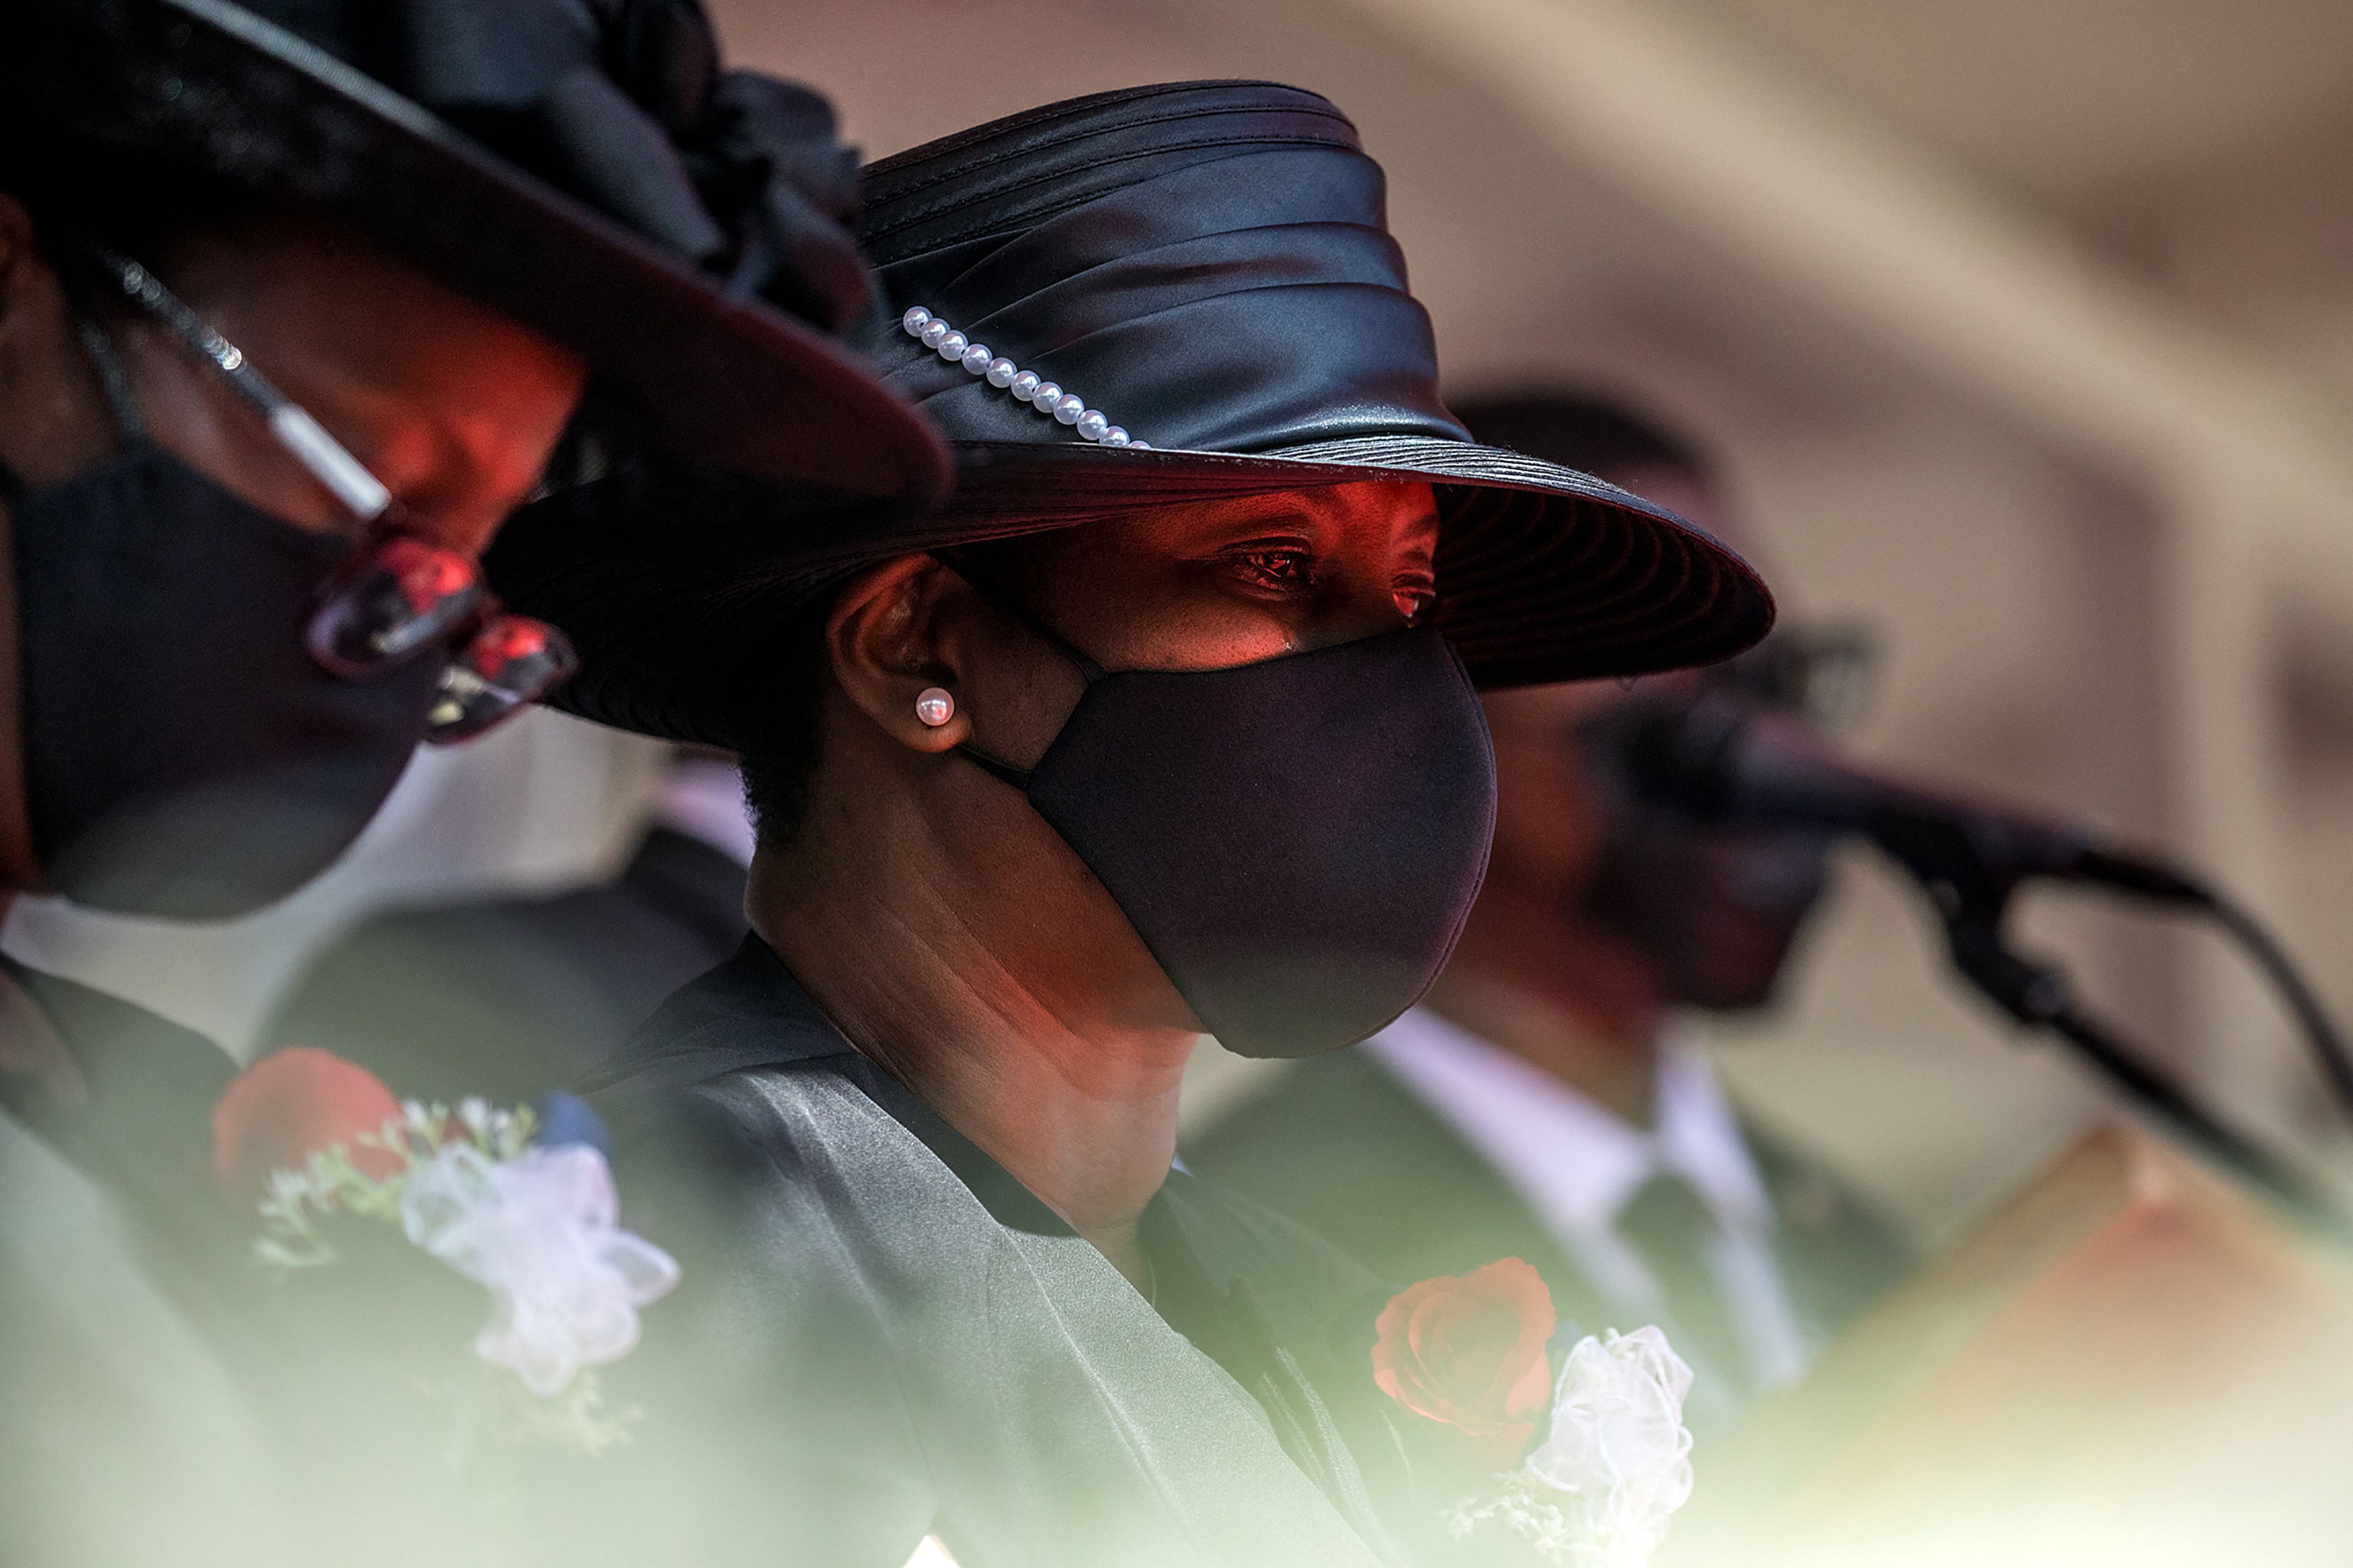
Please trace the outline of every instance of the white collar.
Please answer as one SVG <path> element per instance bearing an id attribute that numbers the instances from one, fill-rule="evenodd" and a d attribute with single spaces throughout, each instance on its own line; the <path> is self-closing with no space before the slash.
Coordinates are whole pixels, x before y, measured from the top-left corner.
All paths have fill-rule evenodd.
<path id="1" fill-rule="evenodd" d="M 1607 1233 L 1623 1205 L 1654 1173 L 1670 1170 L 1690 1183 L 1727 1227 L 1761 1236 L 1774 1225 L 1770 1200 L 1731 1107 L 1704 1054 L 1672 1037 L 1661 1049 L 1656 1126 L 1647 1131 L 1631 1126 L 1585 1094 L 1425 1008 L 1415 1008 L 1363 1046 L 1483 1155 L 1564 1238 Z"/>

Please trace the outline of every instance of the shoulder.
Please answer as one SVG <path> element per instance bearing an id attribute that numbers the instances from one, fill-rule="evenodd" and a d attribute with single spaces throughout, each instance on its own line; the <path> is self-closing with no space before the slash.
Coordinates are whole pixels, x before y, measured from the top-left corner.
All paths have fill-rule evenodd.
<path id="1" fill-rule="evenodd" d="M 646 1561 L 898 1562 L 929 1527 L 941 1496 L 911 1389 L 923 1382 L 923 1355 L 911 1352 L 897 1321 L 904 1270 L 860 1215 L 864 1200 L 827 1152 L 842 1142 L 871 1143 L 880 1131 L 859 1117 L 854 1090 L 828 1064 L 746 1068 L 640 1098 L 633 1120 L 616 1126 L 616 1164 L 628 1226 L 673 1255 L 681 1269 L 679 1289 L 648 1311 L 642 1345 L 613 1371 L 612 1396 L 649 1412 L 619 1468 L 607 1467 L 591 1513 L 599 1533 L 627 1540 L 651 1527 L 666 1538 Z"/>
<path id="2" fill-rule="evenodd" d="M 620 1097 L 599 1096 L 625 1163 L 676 1202 L 684 1196 L 705 1222 L 772 1230 L 787 1225 L 805 1231 L 840 1230 L 854 1213 L 886 1193 L 903 1200 L 922 1182 L 927 1152 L 856 1084 L 850 1063 L 831 1058 L 733 1068 L 691 1083 L 646 1088 Z"/>
<path id="3" fill-rule="evenodd" d="M 802 992 L 779 959 L 755 938 L 747 938 L 734 955 L 673 994 L 618 1051 L 587 1077 L 583 1086 L 613 1132 L 622 1178 L 701 1258 L 706 1276 L 789 1292 L 823 1289 L 828 1279 L 856 1269 L 842 1239 L 863 1201 L 862 1182 L 888 1186 L 887 1173 L 916 1163 L 894 1123 L 853 1080 L 863 1061 Z"/>
<path id="4" fill-rule="evenodd" d="M 628 1117 L 613 1121 L 623 1182 L 662 1231 L 653 1238 L 691 1257 L 707 1296 L 749 1332 L 797 1355 L 819 1354 L 848 1341 L 888 1350 L 889 1364 L 902 1371 L 954 1353 L 954 1336 L 934 1332 L 939 1324 L 975 1307 L 968 1286 L 1004 1264 L 1005 1234 L 953 1170 L 875 1098 L 874 1068 L 852 1055 L 744 1068 L 637 1099 Z"/>
<path id="5" fill-rule="evenodd" d="M 682 1276 L 674 1304 L 667 1302 L 669 1352 L 649 1359 L 675 1394 L 683 1387 L 732 1419 L 775 1428 L 758 1440 L 797 1446 L 831 1428 L 859 1450 L 900 1452 L 888 1468 L 902 1468 L 914 1447 L 903 1394 L 906 1359 L 894 1325 L 907 1269 L 892 1236 L 873 1225 L 870 1209 L 880 1203 L 921 1215 L 908 1182 L 884 1182 L 889 1127 L 861 1110 L 859 1093 L 829 1063 L 745 1068 L 639 1100 L 628 1121 L 615 1122 L 616 1167 L 629 1226 L 675 1256 Z M 834 1153 L 848 1147 L 870 1151 L 868 1171 L 845 1170 Z"/>

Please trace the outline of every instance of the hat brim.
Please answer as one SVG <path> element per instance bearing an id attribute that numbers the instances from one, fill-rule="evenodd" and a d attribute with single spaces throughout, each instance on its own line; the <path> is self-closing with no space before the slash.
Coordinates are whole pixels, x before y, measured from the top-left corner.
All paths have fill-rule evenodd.
<path id="1" fill-rule="evenodd" d="M 1256 454 L 1107 448 L 1078 442 L 956 444 L 960 473 L 953 498 L 924 529 L 1013 518 L 1071 522 L 1177 502 L 1374 480 L 1431 484 L 1442 520 L 1436 558 L 1437 618 L 1482 689 L 1643 674 L 1715 662 L 1752 647 L 1772 627 L 1775 603 L 1761 578 L 1733 549 L 1669 510 L 1591 476 L 1502 448 L 1439 437 L 1378 436 L 1345 438 Z"/>
<path id="2" fill-rule="evenodd" d="M 719 282 L 466 137 L 416 104 L 291 33 L 222 0 L 103 0 L 71 9 L 100 51 L 29 73 L 10 115 L 26 135 L 211 175 L 265 198 L 306 203 L 333 215 L 464 293 L 580 354 L 589 364 L 599 405 L 643 437 L 728 470 L 854 497 L 925 505 L 945 490 L 949 466 L 937 437 L 860 354 L 758 300 L 730 297 Z"/>
<path id="3" fill-rule="evenodd" d="M 1662 671 L 1725 659 L 1762 640 L 1775 618 L 1770 592 L 1736 552 L 1667 510 L 1589 476 L 1501 449 L 1437 437 L 1372 436 L 1253 455 L 1020 443 L 958 444 L 959 488 L 944 508 L 881 528 L 853 513 L 765 518 L 724 498 L 681 506 L 702 525 L 658 542 L 629 523 L 629 506 L 601 518 L 559 502 L 524 511 L 487 559 L 493 584 L 512 605 L 565 626 L 582 655 L 581 673 L 552 700 L 584 718 L 670 739 L 737 749 L 762 721 L 762 675 L 786 657 L 802 611 L 858 570 L 892 556 L 1071 526 L 1181 502 L 1379 480 L 1431 484 L 1441 510 L 1435 616 L 1478 685 L 1489 689 Z"/>

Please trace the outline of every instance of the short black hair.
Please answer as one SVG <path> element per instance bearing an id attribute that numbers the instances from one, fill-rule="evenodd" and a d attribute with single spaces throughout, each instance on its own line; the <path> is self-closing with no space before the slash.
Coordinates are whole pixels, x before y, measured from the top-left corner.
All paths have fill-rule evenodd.
<path id="1" fill-rule="evenodd" d="M 1620 402 L 1585 395 L 1537 392 L 1476 400 L 1452 408 L 1475 440 L 1603 478 L 1635 468 L 1663 468 L 1713 489 L 1717 480 L 1716 463 L 1700 446 Z"/>
<path id="2" fill-rule="evenodd" d="M 0 188 L 23 201 L 37 225 L 84 232 L 135 257 L 152 258 L 157 247 L 182 232 L 233 223 L 269 205 L 254 193 L 207 170 L 152 157 L 16 133 L 15 127 L 0 127 Z"/>
<path id="3" fill-rule="evenodd" d="M 732 727 L 741 738 L 737 757 L 758 845 L 776 850 L 792 845 L 805 825 L 813 784 L 823 753 L 823 694 L 828 675 L 824 629 L 839 590 L 836 587 L 791 610 L 789 623 L 767 638 L 765 649 L 745 662 L 758 671 L 732 703 L 740 716 Z M 1031 554 L 1038 532 L 963 545 L 939 553 L 966 580 L 984 581 L 1018 601 L 1027 595 L 1036 568 Z"/>
<path id="4" fill-rule="evenodd" d="M 756 708 L 744 716 L 739 762 L 745 798 L 760 847 L 778 850 L 796 840 L 805 821 L 822 746 L 825 604 L 797 615 L 794 625 L 776 642 L 776 658 L 764 663 Z"/>

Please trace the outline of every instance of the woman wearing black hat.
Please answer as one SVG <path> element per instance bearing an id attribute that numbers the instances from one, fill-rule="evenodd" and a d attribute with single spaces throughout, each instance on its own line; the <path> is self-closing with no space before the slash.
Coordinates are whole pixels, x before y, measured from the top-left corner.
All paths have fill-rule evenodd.
<path id="1" fill-rule="evenodd" d="M 723 71 L 693 0 L 11 0 L 0 9 L 0 510 L 9 567 L 0 593 L 0 899 L 35 889 L 132 914 L 217 918 L 288 894 L 349 846 L 422 740 L 462 740 L 563 675 L 568 659 L 559 631 L 501 611 L 482 587 L 474 556 L 535 485 L 585 389 L 594 429 L 625 430 L 712 466 L 892 507 L 927 503 L 945 479 L 945 457 L 920 419 L 831 333 L 871 312 L 871 283 L 841 222 L 855 169 L 820 99 L 784 84 Z M 132 1303 L 75 1296 L 76 1250 L 107 1248 L 86 1175 L 163 1229 L 211 1204 L 207 1115 L 236 1066 L 210 1043 L 126 1005 L 0 960 L 0 1555 L 9 1561 L 181 1560 L 248 1544 L 108 1500 L 118 1480 L 159 1507 L 180 1454 L 133 1447 L 157 1433 L 116 1344 L 181 1342 L 184 1326 L 142 1329 Z M 111 1552 L 90 1536 L 153 1518 L 171 1547 Z M 24 1172 L 63 1195 L 42 1211 Z M 245 1273 L 241 1236 L 215 1259 Z"/>
<path id="2" fill-rule="evenodd" d="M 514 602 L 568 618 L 585 661 L 563 704 L 608 722 L 740 750 L 761 833 L 745 949 L 670 1002 L 602 1079 L 608 1107 L 691 1135 L 687 1188 L 717 1211 L 721 1238 L 689 1260 L 681 1305 L 637 1372 L 649 1467 L 703 1485 L 733 1466 L 752 1479 L 725 1505 L 666 1509 L 684 1555 L 896 1565 L 929 1532 L 966 1563 L 1364 1563 L 1394 1552 L 1374 1504 L 1380 1454 L 1345 1436 L 1372 1406 L 1370 1282 L 1311 1240 L 1170 1169 L 1180 1073 L 1199 1031 L 1257 1056 L 1325 1050 L 1367 1036 L 1419 997 L 1442 963 L 1484 868 L 1494 780 L 1473 686 L 1656 669 L 1726 656 L 1763 635 L 1771 602 L 1738 559 L 1657 510 L 1581 475 L 1472 444 L 1438 402 L 1431 335 L 1382 222 L 1382 177 L 1337 110 L 1313 94 L 1261 83 L 1151 87 L 1052 106 L 902 154 L 867 172 L 864 237 L 901 321 L 889 375 L 950 435 L 963 462 L 957 498 L 916 524 L 780 532 L 750 508 L 708 517 L 696 560 L 657 559 L 614 532 L 603 552 L 564 553 L 634 517 L 645 493 L 617 476 L 520 521 L 490 564 Z"/>
<path id="3" fill-rule="evenodd" d="M 462 739 L 562 676 L 562 641 L 496 616 L 472 560 L 537 479 L 587 380 L 594 416 L 726 468 L 829 491 L 925 503 L 945 475 L 933 437 L 829 332 L 871 310 L 871 286 L 839 217 L 851 200 L 850 164 L 821 100 L 783 83 L 719 70 L 709 29 L 688 0 L 583 7 L 565 0 L 405 0 L 390 5 L 267 0 L 19 0 L 0 22 L 0 466 L 25 648 L 21 778 L 0 778 L 0 879 L 111 910 L 201 919 L 246 911 L 291 891 L 355 836 L 420 738 Z"/>

